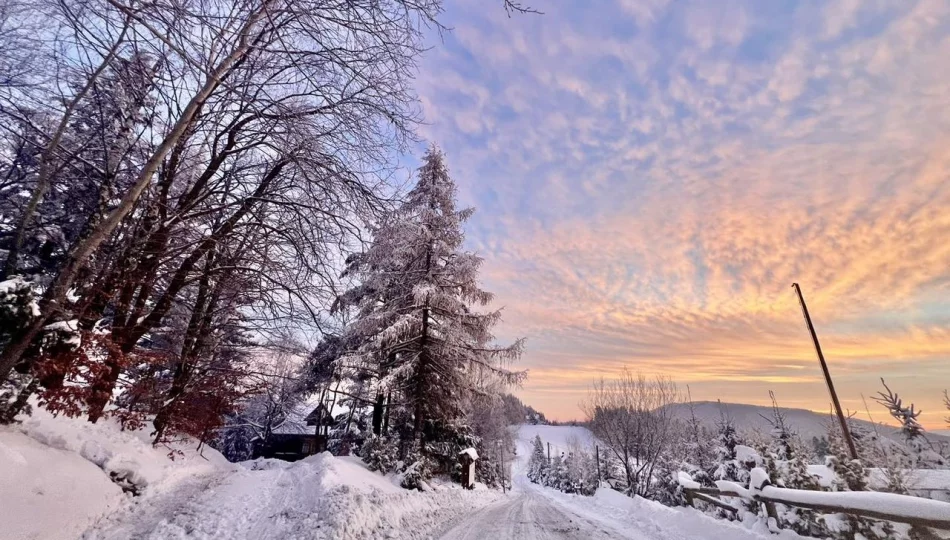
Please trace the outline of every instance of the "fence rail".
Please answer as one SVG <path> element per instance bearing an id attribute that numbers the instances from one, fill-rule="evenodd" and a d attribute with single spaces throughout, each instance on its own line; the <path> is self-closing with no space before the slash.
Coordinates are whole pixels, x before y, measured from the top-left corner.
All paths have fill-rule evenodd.
<path id="1" fill-rule="evenodd" d="M 763 505 L 769 518 L 774 519 L 777 527 L 783 526 L 775 504 L 829 513 L 839 513 L 944 530 L 950 530 L 950 503 L 910 496 L 878 492 L 829 492 L 788 489 L 772 486 L 766 480 L 748 489 L 729 482 L 719 482 L 718 488 L 700 487 L 691 482 L 680 481 L 690 506 L 699 500 L 737 514 L 739 510 L 721 497 L 730 497 L 753 501 Z"/>

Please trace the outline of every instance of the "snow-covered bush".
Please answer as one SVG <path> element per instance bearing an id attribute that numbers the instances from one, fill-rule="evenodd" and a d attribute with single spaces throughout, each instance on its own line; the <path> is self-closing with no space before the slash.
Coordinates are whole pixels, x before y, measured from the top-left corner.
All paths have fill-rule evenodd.
<path id="1" fill-rule="evenodd" d="M 217 450 L 230 462 L 240 462 L 249 460 L 254 457 L 255 443 L 257 439 L 255 431 L 246 426 L 235 426 L 229 428 L 220 430 L 215 434 L 215 438 L 209 443 L 213 448 Z"/>
<path id="2" fill-rule="evenodd" d="M 360 457 L 370 470 L 378 471 L 384 474 L 391 472 L 396 466 L 398 459 L 398 442 L 393 440 L 388 437 L 380 437 L 374 436 L 366 439 L 360 451 Z"/>
<path id="3" fill-rule="evenodd" d="M 664 505 L 673 507 L 678 506 L 686 506 L 688 503 L 682 486 L 679 481 L 679 473 L 684 469 L 684 464 L 671 459 L 660 458 L 655 470 L 652 494 L 652 498 Z"/>
<path id="4" fill-rule="evenodd" d="M 733 420 L 725 416 L 719 421 L 717 443 L 715 450 L 718 462 L 711 473 L 712 479 L 733 482 L 743 485 L 747 484 L 750 478 L 750 471 L 763 463 L 763 459 L 752 447 L 742 444 Z M 753 513 L 758 511 L 758 505 L 743 500 L 741 504 Z M 717 508 L 717 513 L 724 517 L 730 515 Z"/>
<path id="5" fill-rule="evenodd" d="M 2 347 L 34 317 L 39 315 L 39 310 L 34 289 L 31 284 L 19 276 L 13 276 L 8 279 L 0 282 L 0 347 Z M 38 384 L 27 370 L 13 371 L 8 379 L 0 380 L 0 423 L 12 423 L 19 412 L 29 413 L 28 397 L 35 389 Z"/>
<path id="6" fill-rule="evenodd" d="M 868 472 L 861 460 L 852 458 L 842 437 L 833 426 L 829 432 L 831 455 L 826 456 L 826 466 L 834 472 L 834 478 L 831 485 L 833 491 L 867 491 L 869 487 L 869 481 Z M 819 516 L 819 521 L 826 531 L 836 539 L 845 540 L 852 540 L 856 538 L 861 538 L 869 540 L 883 540 L 887 538 L 893 538 L 893 528 L 888 522 L 879 522 L 852 515 L 831 514 Z"/>
<path id="7" fill-rule="evenodd" d="M 36 294 L 31 283 L 19 276 L 14 276 L 0 282 L 0 344 L 5 344 L 11 335 L 23 328 L 34 317 L 39 315 L 39 308 L 36 299 Z"/>
<path id="8" fill-rule="evenodd" d="M 428 481 L 432 476 L 432 462 L 428 457 L 416 452 L 412 452 L 409 456 L 404 467 L 399 473 L 399 483 L 401 487 L 408 489 L 414 489 L 422 491 L 429 491 Z"/>
<path id="9" fill-rule="evenodd" d="M 569 452 L 561 452 L 549 460 L 545 454 L 544 445 L 540 437 L 536 435 L 533 441 L 531 454 L 528 463 L 527 477 L 533 482 L 568 493 L 575 493 L 589 496 L 594 494 L 599 486 L 599 477 L 596 457 L 577 441 L 573 441 Z"/>
<path id="10" fill-rule="evenodd" d="M 540 467 L 536 462 L 531 478 L 533 482 L 565 492 L 590 496 L 595 493 L 599 485 L 597 470 L 596 459 L 591 453 L 581 450 L 576 450 L 569 453 L 562 453 L 552 458 L 548 464 L 542 452 Z"/>

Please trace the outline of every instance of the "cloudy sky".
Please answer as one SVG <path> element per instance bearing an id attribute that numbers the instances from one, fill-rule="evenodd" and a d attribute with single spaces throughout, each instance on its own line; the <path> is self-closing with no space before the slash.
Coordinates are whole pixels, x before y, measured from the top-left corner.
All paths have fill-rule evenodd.
<path id="1" fill-rule="evenodd" d="M 454 29 L 432 42 L 420 69 L 418 87 L 427 123 L 423 135 L 445 149 L 463 202 L 478 208 L 467 229 L 469 246 L 485 257 L 484 283 L 506 310 L 499 338 L 528 337 L 524 366 L 531 375 L 521 394 L 526 401 L 561 419 L 581 416 L 576 404 L 593 378 L 630 366 L 648 373 L 661 372 L 690 387 L 693 398 L 767 404 L 771 388 L 783 406 L 827 410 L 829 400 L 791 282 L 801 283 L 846 408 L 863 411 L 862 398 L 878 391 L 880 377 L 923 408 L 925 425 L 943 428 L 942 391 L 950 385 L 950 2 L 943 0 L 800 1 L 531 0 L 545 15 L 507 17 L 499 0 L 449 0 L 443 21 Z"/>

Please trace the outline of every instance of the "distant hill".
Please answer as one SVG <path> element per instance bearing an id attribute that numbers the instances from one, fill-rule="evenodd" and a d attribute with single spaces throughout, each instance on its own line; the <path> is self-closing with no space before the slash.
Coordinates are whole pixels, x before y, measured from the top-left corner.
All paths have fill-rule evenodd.
<path id="1" fill-rule="evenodd" d="M 548 421 L 543 414 L 532 407 L 523 403 L 520 399 L 510 394 L 502 394 L 502 399 L 503 411 L 509 424 L 513 425 L 526 424 L 547 424 Z"/>
<path id="2" fill-rule="evenodd" d="M 702 401 L 693 403 L 695 414 L 702 424 L 714 429 L 723 414 L 733 419 L 738 431 L 768 434 L 772 427 L 766 418 L 771 418 L 772 408 L 768 406 Z M 827 436 L 829 422 L 833 420 L 829 414 L 823 414 L 803 409 L 787 408 L 779 408 L 784 414 L 787 422 L 803 439 Z M 855 418 L 850 421 L 871 430 L 876 428 L 881 435 L 895 437 L 897 427 L 884 424 L 876 424 Z M 680 403 L 671 406 L 676 417 L 687 420 L 690 416 L 689 405 Z M 950 442 L 950 437 L 929 431 L 926 435 L 934 442 Z"/>

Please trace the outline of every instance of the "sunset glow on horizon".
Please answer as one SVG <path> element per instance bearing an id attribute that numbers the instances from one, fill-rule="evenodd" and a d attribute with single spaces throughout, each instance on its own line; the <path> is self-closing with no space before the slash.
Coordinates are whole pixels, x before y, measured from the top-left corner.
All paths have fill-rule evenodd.
<path id="1" fill-rule="evenodd" d="M 885 420 L 885 411 L 870 401 L 884 377 L 890 387 L 923 410 L 922 423 L 930 429 L 947 429 L 942 391 L 950 387 L 950 29 L 950 3 L 943 0 L 860 2 L 673 2 L 664 0 L 548 1 L 536 5 L 544 14 L 510 18 L 478 0 L 461 0 L 447 5 L 445 42 L 428 52 L 418 75 L 428 138 L 444 148 L 463 203 L 478 209 L 467 227 L 468 245 L 485 258 L 482 281 L 505 311 L 498 338 L 528 337 L 522 366 L 531 372 L 519 396 L 555 419 L 581 418 L 577 405 L 592 380 L 623 368 L 670 375 L 696 399 L 766 404 L 773 389 L 781 406 L 827 411 L 830 399 L 791 283 L 800 282 L 844 406 L 865 418 L 864 395 L 876 420 Z"/>

